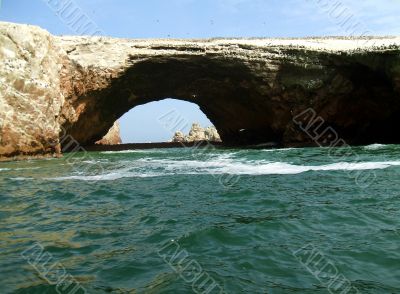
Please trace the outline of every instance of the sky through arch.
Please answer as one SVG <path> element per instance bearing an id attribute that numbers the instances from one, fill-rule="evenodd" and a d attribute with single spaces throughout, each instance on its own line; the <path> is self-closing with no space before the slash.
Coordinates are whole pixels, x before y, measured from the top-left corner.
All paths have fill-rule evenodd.
<path id="1" fill-rule="evenodd" d="M 121 127 L 121 136 L 123 143 L 135 143 L 164 142 L 169 141 L 173 136 L 175 131 L 183 131 L 186 135 L 190 129 L 191 124 L 195 122 L 205 127 L 213 125 L 205 114 L 200 110 L 199 106 L 193 103 L 175 99 L 168 98 L 163 100 L 147 103 L 133 108 L 122 116 L 119 120 Z"/>

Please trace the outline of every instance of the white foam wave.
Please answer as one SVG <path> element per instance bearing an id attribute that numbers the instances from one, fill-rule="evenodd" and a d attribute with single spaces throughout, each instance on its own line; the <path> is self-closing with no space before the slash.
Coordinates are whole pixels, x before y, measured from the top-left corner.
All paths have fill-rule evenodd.
<path id="1" fill-rule="evenodd" d="M 118 154 L 133 153 L 141 153 L 142 150 L 125 150 L 121 151 L 107 151 L 99 152 L 102 154 Z"/>
<path id="2" fill-rule="evenodd" d="M 288 151 L 296 149 L 297 148 L 276 148 L 272 149 L 263 149 L 259 151 L 268 152 L 281 152 Z"/>
<path id="3" fill-rule="evenodd" d="M 364 149 L 367 150 L 376 150 L 381 149 L 386 147 L 388 145 L 380 144 L 372 144 L 370 145 L 364 146 Z"/>
<path id="4" fill-rule="evenodd" d="M 14 170 L 18 171 L 19 170 L 33 170 L 40 169 L 40 167 L 27 167 L 23 168 L 15 168 Z"/>
<path id="5" fill-rule="evenodd" d="M 9 178 L 12 180 L 21 181 L 34 180 L 34 178 L 22 177 L 15 177 L 13 178 Z"/>
<path id="6" fill-rule="evenodd" d="M 164 150 L 149 149 L 143 150 L 145 149 L 140 149 L 136 150 L 137 149 L 133 150 L 129 150 L 113 151 L 104 151 L 99 153 L 104 154 L 120 154 L 137 153 L 166 153 L 166 151 Z"/>
<path id="7" fill-rule="evenodd" d="M 107 173 L 99 175 L 83 176 L 85 175 L 79 176 L 78 175 L 72 176 L 59 177 L 51 178 L 46 178 L 46 180 L 55 181 L 75 180 L 88 181 L 110 181 L 117 180 L 123 178 L 141 178 L 152 177 L 165 176 L 169 174 L 165 173 L 148 173 L 126 172 L 110 172 L 112 173 Z"/>
<path id="8" fill-rule="evenodd" d="M 280 162 L 254 161 L 241 162 L 228 159 L 213 160 L 209 161 L 187 160 L 176 161 L 172 160 L 161 160 L 141 159 L 142 164 L 135 167 L 124 168 L 110 171 L 99 175 L 73 175 L 51 178 L 46 178 L 46 180 L 55 181 L 73 180 L 92 181 L 110 181 L 125 178 L 134 178 L 155 177 L 173 175 L 211 174 L 215 175 L 222 174 L 245 175 L 279 175 L 298 174 L 311 171 L 343 171 L 366 170 L 384 169 L 393 166 L 400 166 L 400 161 L 378 162 L 343 162 L 317 166 L 309 165 L 295 165 L 290 163 Z"/>
<path id="9" fill-rule="evenodd" d="M 366 170 L 383 169 L 387 168 L 391 166 L 396 166 L 400 165 L 400 161 L 396 162 L 370 162 L 348 163 L 344 162 L 325 165 L 319 166 L 314 166 L 296 165 L 285 163 L 279 162 L 264 164 L 256 165 L 238 164 L 228 165 L 222 168 L 220 171 L 227 174 L 259 175 L 276 174 L 297 174 L 310 171 L 341 171 Z"/>
<path id="10" fill-rule="evenodd" d="M 100 159 L 102 160 L 86 160 L 82 161 L 82 163 L 91 164 L 101 164 L 108 163 L 108 160 L 104 159 Z M 74 162 L 69 162 L 68 165 L 73 165 L 77 163 Z"/>
<path id="11" fill-rule="evenodd" d="M 25 170 L 33 170 L 40 169 L 40 167 L 26 167 L 22 168 L 0 168 L 0 171 L 8 171 L 12 170 L 16 171 Z"/>

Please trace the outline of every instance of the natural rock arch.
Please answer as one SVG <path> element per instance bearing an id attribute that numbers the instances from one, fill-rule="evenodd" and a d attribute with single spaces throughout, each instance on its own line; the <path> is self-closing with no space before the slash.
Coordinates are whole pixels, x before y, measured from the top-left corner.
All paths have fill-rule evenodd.
<path id="1" fill-rule="evenodd" d="M 348 144 L 400 143 L 400 133 L 392 129 L 400 125 L 400 37 L 279 39 L 221 39 L 199 40 L 134 40 L 97 37 L 56 37 L 37 27 L 0 22 L 0 40 L 3 49 L 0 53 L 0 146 L 0 160 L 15 156 L 52 155 L 61 153 L 60 144 L 65 136 L 70 136 L 80 145 L 89 145 L 100 139 L 120 116 L 135 106 L 160 99 L 171 97 L 196 103 L 217 128 L 226 145 L 246 145 L 275 142 L 283 146 L 293 145 L 298 146 L 315 145 L 315 140 L 294 122 L 294 117 L 310 108 Z M 323 144 L 331 145 L 329 140 Z"/>
<path id="2" fill-rule="evenodd" d="M 82 144 L 90 144 L 102 137 L 117 119 L 134 107 L 169 97 L 194 103 L 198 105 L 202 111 L 216 127 L 225 143 L 230 144 L 237 144 L 251 142 L 262 142 L 266 140 L 280 140 L 280 134 L 275 133 L 271 126 L 272 113 L 268 113 L 270 108 L 269 102 L 263 99 L 259 89 L 257 79 L 244 64 L 236 59 L 225 59 L 221 60 L 203 56 L 180 57 L 156 57 L 136 63 L 117 78 L 112 80 L 107 88 L 89 92 L 79 99 L 78 104 L 88 104 L 95 99 L 76 122 L 68 128 L 68 133 Z"/>
<path id="3" fill-rule="evenodd" d="M 311 59 L 300 63 L 289 62 L 280 64 L 270 82 L 271 69 L 262 68 L 259 60 L 245 60 L 232 56 L 195 55 L 191 54 L 158 55 L 144 58 L 131 55 L 124 70 L 106 81 L 101 88 L 85 92 L 75 100 L 74 109 L 85 109 L 72 124 L 68 120 L 64 125 L 70 135 L 84 145 L 89 145 L 103 136 L 116 120 L 133 107 L 169 97 L 196 103 L 216 127 L 226 145 L 247 145 L 265 143 L 308 145 L 314 144 L 312 138 L 294 124 L 293 117 L 310 107 L 324 118 L 326 126 L 332 126 L 348 144 L 365 144 L 374 142 L 391 143 L 400 142 L 400 138 L 389 131 L 388 126 L 400 124 L 400 103 L 397 80 L 390 73 L 395 67 L 398 57 L 389 54 L 344 56 L 338 55 L 327 56 L 323 53 L 308 53 Z M 86 82 L 85 88 L 91 85 Z"/>

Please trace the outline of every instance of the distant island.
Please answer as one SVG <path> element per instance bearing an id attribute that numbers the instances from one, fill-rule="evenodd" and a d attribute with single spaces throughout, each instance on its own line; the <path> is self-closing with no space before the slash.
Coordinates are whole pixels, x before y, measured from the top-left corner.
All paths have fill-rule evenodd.
<path id="1" fill-rule="evenodd" d="M 185 143 L 203 141 L 218 142 L 222 142 L 217 130 L 214 126 L 210 126 L 205 128 L 201 127 L 201 125 L 197 123 L 193 123 L 188 135 L 183 135 L 185 134 L 181 131 L 176 131 L 171 141 L 174 142 L 178 142 Z"/>

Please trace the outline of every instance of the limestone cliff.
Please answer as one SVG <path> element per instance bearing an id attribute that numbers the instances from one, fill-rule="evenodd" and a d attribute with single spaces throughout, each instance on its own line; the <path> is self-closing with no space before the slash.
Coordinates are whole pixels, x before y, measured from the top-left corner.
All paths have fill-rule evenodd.
<path id="1" fill-rule="evenodd" d="M 0 157 L 10 157 L 18 155 L 49 155 L 59 153 L 59 135 L 61 131 L 59 118 L 65 99 L 62 93 L 60 83 L 60 72 L 64 59 L 68 59 L 64 50 L 59 47 L 49 33 L 37 27 L 12 24 L 0 23 Z"/>
<path id="2" fill-rule="evenodd" d="M 105 136 L 100 140 L 95 143 L 95 144 L 104 145 L 117 145 L 122 143 L 122 141 L 120 135 L 120 125 L 118 121 L 116 121 Z"/>
<path id="3" fill-rule="evenodd" d="M 172 142 L 181 142 L 185 143 L 190 142 L 204 141 L 217 142 L 221 142 L 221 139 L 215 127 L 211 126 L 212 127 L 203 128 L 197 123 L 193 123 L 188 135 L 185 136 L 182 131 L 177 131 L 172 139 Z"/>
<path id="4" fill-rule="evenodd" d="M 71 137 L 82 145 L 93 144 L 104 136 L 118 118 L 135 106 L 171 97 L 196 103 L 216 127 L 224 143 L 234 145 L 276 142 L 282 145 L 308 145 L 313 141 L 292 119 L 309 107 L 324 120 L 325 124 L 335 129 L 342 139 L 351 144 L 374 143 L 400 143 L 400 134 L 392 129 L 400 123 L 400 37 L 277 39 L 148 40 L 135 40 L 98 37 L 56 37 L 37 27 L 1 22 L 0 30 L 0 156 L 8 158 L 14 156 L 60 154 L 59 141 L 66 149 L 65 136 Z"/>

